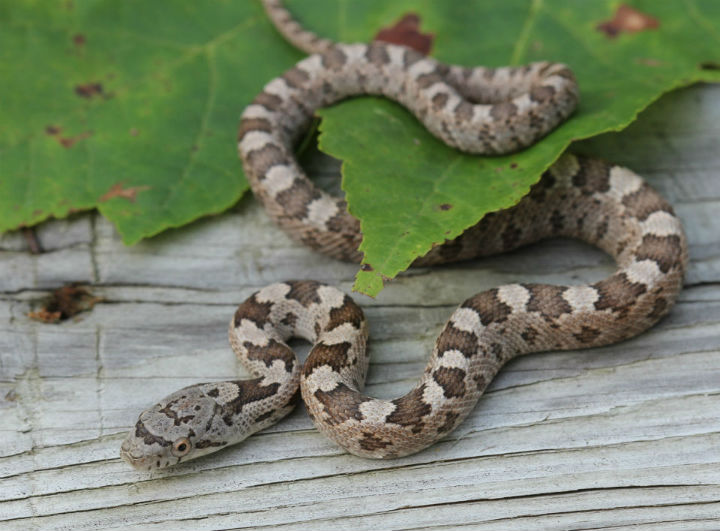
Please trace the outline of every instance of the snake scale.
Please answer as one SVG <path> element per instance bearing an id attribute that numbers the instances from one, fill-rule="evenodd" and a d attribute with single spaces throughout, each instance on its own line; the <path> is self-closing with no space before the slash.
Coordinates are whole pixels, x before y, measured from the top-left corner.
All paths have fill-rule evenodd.
<path id="1" fill-rule="evenodd" d="M 629 338 L 649 328 L 670 310 L 681 288 L 688 252 L 682 226 L 669 204 L 633 171 L 601 161 L 567 154 L 561 157 L 515 207 L 486 215 L 478 224 L 417 260 L 414 265 L 441 263 L 504 252 L 549 237 L 573 237 L 597 246 L 615 258 L 618 268 L 609 278 L 587 285 L 509 284 L 474 295 L 453 312 L 437 340 L 430 359 L 418 383 L 404 396 L 387 401 L 362 394 L 367 367 L 367 324 L 361 309 L 345 293 L 313 281 L 282 282 L 262 288 L 238 307 L 229 327 L 230 344 L 253 379 L 193 385 L 177 391 L 142 413 L 121 447 L 121 456 L 138 469 L 151 470 L 195 458 L 236 443 L 287 416 L 301 396 L 317 429 L 355 455 L 373 458 L 394 458 L 418 452 L 449 433 L 465 419 L 500 368 L 517 355 L 540 351 L 594 347 Z M 359 262 L 360 228 L 342 200 L 316 188 L 294 159 L 293 146 L 318 108 L 357 94 L 379 94 L 404 104 L 434 135 L 466 153 L 494 154 L 515 151 L 536 142 L 572 114 L 578 100 L 577 84 L 568 66 L 539 62 L 524 67 L 472 68 L 445 65 L 402 46 L 375 42 L 370 44 L 335 44 L 303 29 L 277 0 L 262 0 L 269 17 L 288 40 L 311 55 L 267 85 L 242 114 L 238 146 L 251 187 L 275 222 L 293 237 L 332 257 Z M 292 337 L 303 338 L 314 344 L 304 367 L 285 342 Z"/>

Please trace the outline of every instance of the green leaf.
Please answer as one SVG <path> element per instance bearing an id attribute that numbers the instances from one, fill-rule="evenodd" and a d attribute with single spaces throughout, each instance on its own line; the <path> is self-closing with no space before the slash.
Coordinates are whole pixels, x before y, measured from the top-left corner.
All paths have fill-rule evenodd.
<path id="1" fill-rule="evenodd" d="M 366 265 L 357 275 L 354 289 L 373 296 L 382 289 L 383 281 L 394 277 L 434 245 L 453 238 L 480 220 L 485 213 L 512 205 L 522 197 L 572 141 L 624 128 L 648 105 L 666 91 L 701 80 L 720 81 L 720 3 L 713 0 L 676 2 L 635 1 L 633 7 L 656 18 L 660 27 L 635 33 L 623 33 L 613 38 L 596 28 L 602 22 L 611 19 L 619 3 L 614 1 L 579 2 L 570 0 L 484 2 L 479 0 L 458 2 L 388 2 L 366 0 L 361 6 L 347 2 L 345 20 L 366 20 L 381 12 L 386 25 L 411 8 L 422 16 L 422 30 L 437 34 L 433 55 L 442 61 L 456 64 L 497 66 L 543 60 L 566 62 L 577 75 L 581 91 L 581 104 L 573 118 L 533 147 L 511 156 L 486 158 L 459 154 L 427 134 L 411 114 L 399 106 L 376 98 L 354 99 L 322 111 L 320 148 L 343 161 L 343 185 L 351 213 L 360 219 L 364 237 L 361 247 Z M 333 34 L 330 27 L 321 27 L 321 14 L 307 15 L 308 23 L 332 37 L 345 37 L 344 32 Z"/>
<path id="2" fill-rule="evenodd" d="M 59 0 L 55 2 L 0 0 L 0 232 L 95 206 L 116 225 L 126 244 L 232 206 L 247 188 L 236 153 L 235 136 L 240 112 L 265 84 L 303 56 L 277 35 L 256 1 L 136 0 Z M 508 0 L 501 2 L 474 0 L 362 0 L 288 0 L 288 5 L 302 22 L 320 34 L 344 42 L 368 42 L 379 28 L 388 26 L 410 10 L 422 15 L 423 29 L 437 35 L 433 54 L 443 61 L 494 66 L 545 59 L 569 62 L 579 76 L 583 101 L 577 116 L 541 143 L 513 157 L 485 158 L 461 156 L 428 136 L 411 115 L 396 105 L 367 97 L 322 111 L 322 148 L 345 160 L 344 183 L 352 212 L 362 220 L 366 261 L 374 270 L 359 273 L 357 288 L 371 294 L 434 244 L 456 235 L 488 211 L 515 203 L 571 140 L 621 128 L 663 91 L 701 79 L 719 80 L 720 4 L 712 0 L 676 2 L 633 2 L 636 7 L 660 20 L 659 29 L 610 38 L 595 29 L 598 22 L 609 19 L 618 3 L 605 0 L 579 3 L 573 0 Z"/>
<path id="3" fill-rule="evenodd" d="M 67 0 L 51 2 L 4 0 L 0 8 L 0 232 L 95 206 L 115 224 L 127 244 L 172 227 L 183 225 L 203 215 L 220 212 L 234 204 L 247 188 L 236 152 L 236 134 L 240 113 L 265 84 L 303 56 L 282 40 L 268 22 L 258 2 L 226 0 L 200 3 L 193 0 L 163 1 Z"/>

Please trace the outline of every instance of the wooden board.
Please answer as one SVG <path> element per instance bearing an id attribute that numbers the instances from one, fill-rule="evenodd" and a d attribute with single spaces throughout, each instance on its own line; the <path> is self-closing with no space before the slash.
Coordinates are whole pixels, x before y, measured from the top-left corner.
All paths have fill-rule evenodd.
<path id="1" fill-rule="evenodd" d="M 386 462 L 366 460 L 346 454 L 315 430 L 301 408 L 281 423 L 238 446 L 154 475 L 136 472 L 118 458 L 119 443 L 141 410 L 182 385 L 244 375 L 227 344 L 226 325 L 236 305 L 261 285 L 291 278 L 315 278 L 349 291 L 356 268 L 318 255 L 288 240 L 249 197 L 227 213 L 128 248 L 123 246 L 111 225 L 94 214 L 39 226 L 37 235 L 45 253 L 31 256 L 20 233 L 0 238 L 0 530 L 172 529 L 177 530 L 254 529 L 473 529 L 482 530 L 577 529 L 720 530 L 720 130 L 720 86 L 696 86 L 661 98 L 629 130 L 578 145 L 576 149 L 626 164 L 642 174 L 675 205 L 689 236 L 691 265 L 679 303 L 659 325 L 635 340 L 595 350 L 531 355 L 508 364 L 466 422 L 442 442 L 415 456 Z M 370 321 L 372 362 L 368 392 L 387 399 L 407 391 L 419 375 L 437 334 L 454 307 L 473 293 L 510 281 L 588 283 L 609 274 L 614 266 L 604 254 L 580 243 L 558 240 L 539 244 L 510 254 L 448 267 L 414 270 L 389 285 L 376 300 L 356 295 Z M 25 316 L 50 289 L 70 282 L 86 282 L 102 301 L 92 311 L 60 325 L 45 325 Z M 308 162 L 327 187 L 338 166 L 316 156 Z"/>

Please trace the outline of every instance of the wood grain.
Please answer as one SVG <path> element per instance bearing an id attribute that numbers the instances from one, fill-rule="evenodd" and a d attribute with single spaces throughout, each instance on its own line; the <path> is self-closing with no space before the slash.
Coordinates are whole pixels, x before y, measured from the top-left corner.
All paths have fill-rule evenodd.
<path id="1" fill-rule="evenodd" d="M 4 530 L 189 529 L 441 529 L 508 530 L 551 529 L 720 530 L 720 142 L 720 86 L 700 85 L 665 96 L 624 132 L 581 143 L 574 149 L 628 165 L 645 177 L 671 201 L 684 222 L 690 243 L 691 265 L 679 303 L 659 325 L 635 340 L 594 350 L 533 355 L 512 362 L 501 373 L 469 419 L 441 443 L 417 455 L 384 463 L 349 456 L 314 430 L 302 409 L 240 446 L 152 475 L 135 472 L 117 457 L 121 439 L 141 410 L 182 385 L 243 375 L 228 346 L 225 329 L 235 306 L 260 285 L 292 278 L 313 278 L 350 290 L 356 266 L 332 261 L 289 241 L 249 197 L 227 213 L 160 236 L 131 248 L 124 248 L 111 225 L 94 214 L 40 225 L 36 234 L 44 252 L 33 256 L 20 232 L 0 237 L 0 528 Z M 454 307 L 471 294 L 506 282 L 589 282 L 612 272 L 610 258 L 587 246 L 557 239 L 509 254 L 447 267 L 409 271 L 374 299 L 356 296 L 370 320 L 372 363 L 367 391 L 385 399 L 407 391 L 421 371 L 436 336 Z M 25 317 L 51 289 L 70 282 L 86 283 L 103 301 L 92 310 L 60 325 L 40 324 Z M 330 188 L 338 166 L 317 155 L 305 161 Z"/>

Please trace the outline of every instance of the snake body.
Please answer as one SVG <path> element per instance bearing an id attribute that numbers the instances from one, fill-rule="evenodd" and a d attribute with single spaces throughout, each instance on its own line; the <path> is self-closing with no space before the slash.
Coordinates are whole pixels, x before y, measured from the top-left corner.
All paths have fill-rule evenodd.
<path id="1" fill-rule="evenodd" d="M 394 458 L 418 452 L 453 430 L 470 412 L 499 369 L 513 357 L 532 352 L 600 346 L 626 339 L 646 330 L 670 310 L 681 288 L 688 251 L 682 227 L 669 204 L 638 176 L 627 169 L 594 159 L 563 155 L 516 206 L 487 215 L 458 238 L 437 247 L 414 264 L 432 264 L 504 252 L 549 237 L 577 238 L 599 247 L 615 258 L 619 269 L 610 277 L 590 285 L 509 284 L 474 295 L 453 312 L 441 333 L 419 382 L 406 395 L 389 401 L 362 394 L 367 367 L 367 325 L 361 309 L 348 296 L 334 288 L 312 281 L 283 282 L 264 287 L 240 305 L 229 326 L 230 344 L 254 379 L 201 384 L 183 388 L 144 412 L 122 445 L 121 456 L 138 469 L 159 468 L 200 456 L 238 442 L 286 416 L 301 396 L 316 427 L 351 453 L 369 458 Z M 579 97 L 572 72 L 564 65 L 539 62 L 526 67 L 489 69 L 446 66 L 401 46 L 381 43 L 342 45 L 319 38 L 298 25 L 277 0 L 263 0 L 268 14 L 286 38 L 312 55 L 269 84 L 244 111 L 240 127 L 239 148 L 248 180 L 271 217 L 292 236 L 331 257 L 359 261 L 360 228 L 343 201 L 315 188 L 298 164 L 291 148 L 317 108 L 356 94 L 381 94 L 406 106 L 436 135 L 452 146 L 474 153 L 501 153 L 517 150 L 538 140 L 570 115 Z M 291 337 L 302 337 L 314 345 L 303 367 L 285 342 Z"/>

